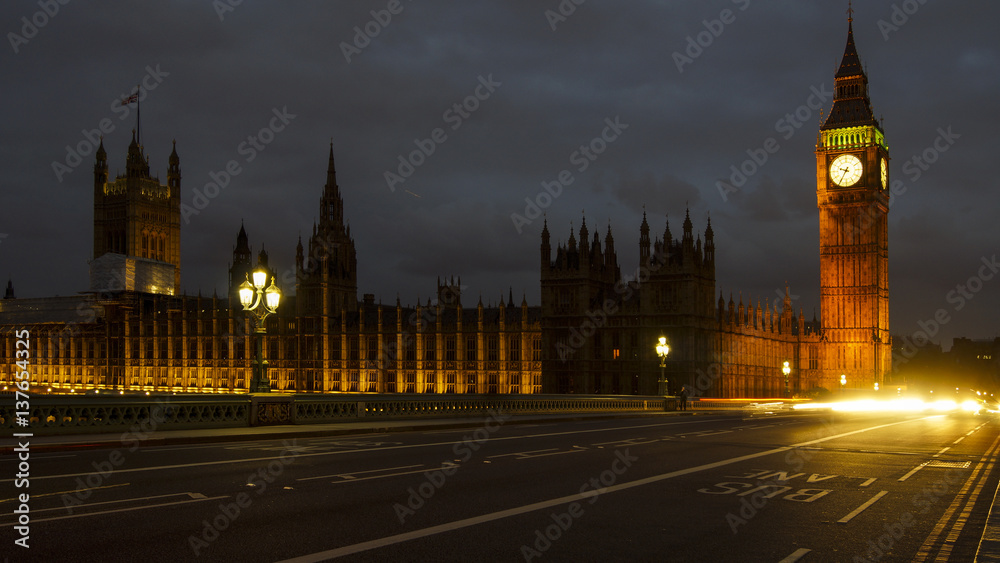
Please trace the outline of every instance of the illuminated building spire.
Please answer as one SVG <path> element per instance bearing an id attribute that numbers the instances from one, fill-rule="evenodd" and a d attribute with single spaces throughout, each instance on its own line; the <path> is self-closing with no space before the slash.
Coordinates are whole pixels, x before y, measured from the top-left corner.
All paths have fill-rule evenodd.
<path id="1" fill-rule="evenodd" d="M 875 124 L 876 120 L 872 109 L 868 91 L 868 79 L 860 59 L 855 43 L 853 34 L 852 15 L 848 20 L 848 34 L 844 54 L 840 65 L 835 75 L 834 104 L 821 130 Z M 848 9 L 849 14 L 853 14 L 853 9 Z"/>

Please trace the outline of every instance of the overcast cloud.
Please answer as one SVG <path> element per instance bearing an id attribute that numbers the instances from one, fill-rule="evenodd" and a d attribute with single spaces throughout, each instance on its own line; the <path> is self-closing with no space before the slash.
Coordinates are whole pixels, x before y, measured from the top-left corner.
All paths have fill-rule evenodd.
<path id="1" fill-rule="evenodd" d="M 236 235 L 243 220 L 255 252 L 264 244 L 278 269 L 292 268 L 297 238 L 309 236 L 319 208 L 331 138 L 348 220 L 358 248 L 359 290 L 387 303 L 431 298 L 437 276 L 462 275 L 465 304 L 495 303 L 510 290 L 539 304 L 539 218 L 517 228 L 511 219 L 566 169 L 574 180 L 544 210 L 554 239 L 565 241 L 584 213 L 592 233 L 613 230 L 623 272 L 634 270 L 643 208 L 654 232 L 662 235 L 666 218 L 678 237 L 686 208 L 702 234 L 710 215 L 716 236 L 717 287 L 749 302 L 776 298 L 787 281 L 808 318 L 818 309 L 819 273 L 814 146 L 821 115 L 807 105 L 830 88 L 847 39 L 846 1 L 600 1 L 403 2 L 389 15 L 387 1 L 244 3 L 229 9 L 227 0 L 86 3 L 74 0 L 45 15 L 46 2 L 3 2 L 0 23 L 7 39 L 0 57 L 4 114 L 0 159 L 3 205 L 0 209 L 0 276 L 12 278 L 19 297 L 40 297 L 86 290 L 92 247 L 92 150 L 74 167 L 66 147 L 87 147 L 87 134 L 107 118 L 114 129 L 103 137 L 112 174 L 122 169 L 136 114 L 112 105 L 144 79 L 149 87 L 142 102 L 142 135 L 152 170 L 164 181 L 172 139 L 176 140 L 183 173 L 183 203 L 188 204 L 233 159 L 242 171 L 182 228 L 182 286 L 188 294 L 223 294 Z M 1000 89 L 996 2 L 874 1 L 856 5 L 854 27 L 857 46 L 867 69 L 873 106 L 883 120 L 892 156 L 891 177 L 906 183 L 890 214 L 891 330 L 910 335 L 942 308 L 951 318 L 934 339 L 948 347 L 954 336 L 997 337 L 1000 278 L 984 267 L 998 251 L 995 100 Z M 716 186 L 771 137 L 780 147 L 740 189 L 723 198 Z M 385 176 L 439 128 L 446 136 L 404 182 L 389 188 Z M 276 111 L 286 115 L 282 130 L 249 161 L 246 140 L 270 125 Z M 575 153 L 617 119 L 623 125 L 593 160 Z M 942 130 L 953 135 L 926 171 L 905 163 L 933 147 Z M 449 109 L 478 92 L 475 109 L 463 117 Z M 678 58 L 700 34 L 704 44 L 678 69 Z M 949 293 L 973 279 L 968 298 Z"/>

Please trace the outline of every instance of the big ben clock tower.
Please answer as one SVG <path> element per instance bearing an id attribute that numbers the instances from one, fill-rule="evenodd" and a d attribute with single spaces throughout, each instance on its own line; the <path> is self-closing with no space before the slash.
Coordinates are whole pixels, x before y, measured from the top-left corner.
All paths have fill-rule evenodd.
<path id="1" fill-rule="evenodd" d="M 835 76 L 834 104 L 827 119 L 820 128 L 816 150 L 817 174 L 817 196 L 820 232 L 822 329 L 824 342 L 824 382 L 828 389 L 840 388 L 842 374 L 848 387 L 871 389 L 877 384 L 884 385 L 884 379 L 892 365 L 889 327 L 887 266 L 888 258 L 887 218 L 889 207 L 889 153 L 882 128 L 874 116 L 868 93 L 868 80 L 855 47 L 851 18 L 844 57 Z"/>

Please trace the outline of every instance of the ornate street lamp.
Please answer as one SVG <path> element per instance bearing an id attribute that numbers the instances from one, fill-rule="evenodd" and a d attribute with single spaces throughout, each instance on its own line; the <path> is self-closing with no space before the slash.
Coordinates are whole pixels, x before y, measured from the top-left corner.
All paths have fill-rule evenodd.
<path id="1" fill-rule="evenodd" d="M 660 359 L 661 376 L 659 382 L 659 395 L 669 395 L 669 383 L 665 376 L 665 360 L 670 351 L 670 347 L 666 342 L 666 338 L 661 336 L 656 347 L 656 352 Z"/>
<path id="2" fill-rule="evenodd" d="M 789 360 L 783 362 L 782 372 L 785 378 L 785 397 L 788 398 L 790 397 L 789 382 L 789 375 L 791 371 L 790 364 Z"/>
<path id="3" fill-rule="evenodd" d="M 846 386 L 847 381 L 846 379 L 846 375 L 842 374 L 840 377 L 841 394 L 842 392 L 842 395 L 844 391 Z"/>
<path id="4" fill-rule="evenodd" d="M 268 315 L 276 313 L 281 297 L 281 291 L 275 284 L 272 277 L 270 286 L 266 286 L 268 279 L 268 272 L 259 264 L 238 289 L 240 302 L 244 310 L 254 313 L 256 345 L 256 355 L 253 367 L 253 373 L 249 389 L 249 393 L 265 393 L 271 391 L 267 371 L 268 363 L 264 356 L 263 342 L 266 331 L 265 320 Z"/>

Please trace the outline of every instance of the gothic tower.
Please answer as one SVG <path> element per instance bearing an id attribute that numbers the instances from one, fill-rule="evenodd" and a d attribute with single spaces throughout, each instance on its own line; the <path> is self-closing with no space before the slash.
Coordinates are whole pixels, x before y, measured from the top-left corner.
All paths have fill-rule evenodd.
<path id="1" fill-rule="evenodd" d="M 150 176 L 149 161 L 133 132 L 133 138 L 128 148 L 125 174 L 109 180 L 107 157 L 102 140 L 97 150 L 94 171 L 94 244 L 93 257 L 96 262 L 108 254 L 120 260 L 102 260 L 97 264 L 106 271 L 121 269 L 122 260 L 139 259 L 145 265 L 136 268 L 136 278 L 142 278 L 139 272 L 158 272 L 142 279 L 150 280 L 145 285 L 125 286 L 120 288 L 176 295 L 180 294 L 180 189 L 181 173 L 175 144 L 168 161 L 167 185 L 160 184 L 159 178 Z M 159 273 L 173 278 L 161 282 Z"/>
<path id="2" fill-rule="evenodd" d="M 888 170 L 889 152 L 882 127 L 874 115 L 868 93 L 868 79 L 855 46 L 850 17 L 846 49 L 835 79 L 834 105 L 820 129 L 816 147 L 817 183 L 820 235 L 822 331 L 825 342 L 823 376 L 825 386 L 830 389 L 840 388 L 840 375 L 845 375 L 848 387 L 872 389 L 875 383 L 883 384 L 891 365 L 887 279 L 889 186 Z"/>
<path id="3" fill-rule="evenodd" d="M 238 233 L 236 244 L 233 249 L 233 258 L 229 269 L 230 277 L 228 294 L 230 301 L 230 306 L 237 309 L 241 308 L 238 292 L 239 288 L 243 282 L 247 280 L 250 273 L 254 267 L 252 260 L 252 252 L 248 240 L 248 236 L 242 222 L 240 230 Z"/>
<path id="4" fill-rule="evenodd" d="M 342 312 L 356 312 L 358 307 L 357 290 L 357 260 L 354 242 L 350 235 L 350 227 L 345 225 L 342 199 L 336 179 L 333 150 L 331 142 L 326 183 L 320 203 L 320 217 L 318 225 L 314 225 L 312 235 L 308 242 L 308 254 L 304 253 L 301 240 L 298 245 L 296 256 L 297 288 L 297 305 L 299 315 L 339 316 Z"/>

